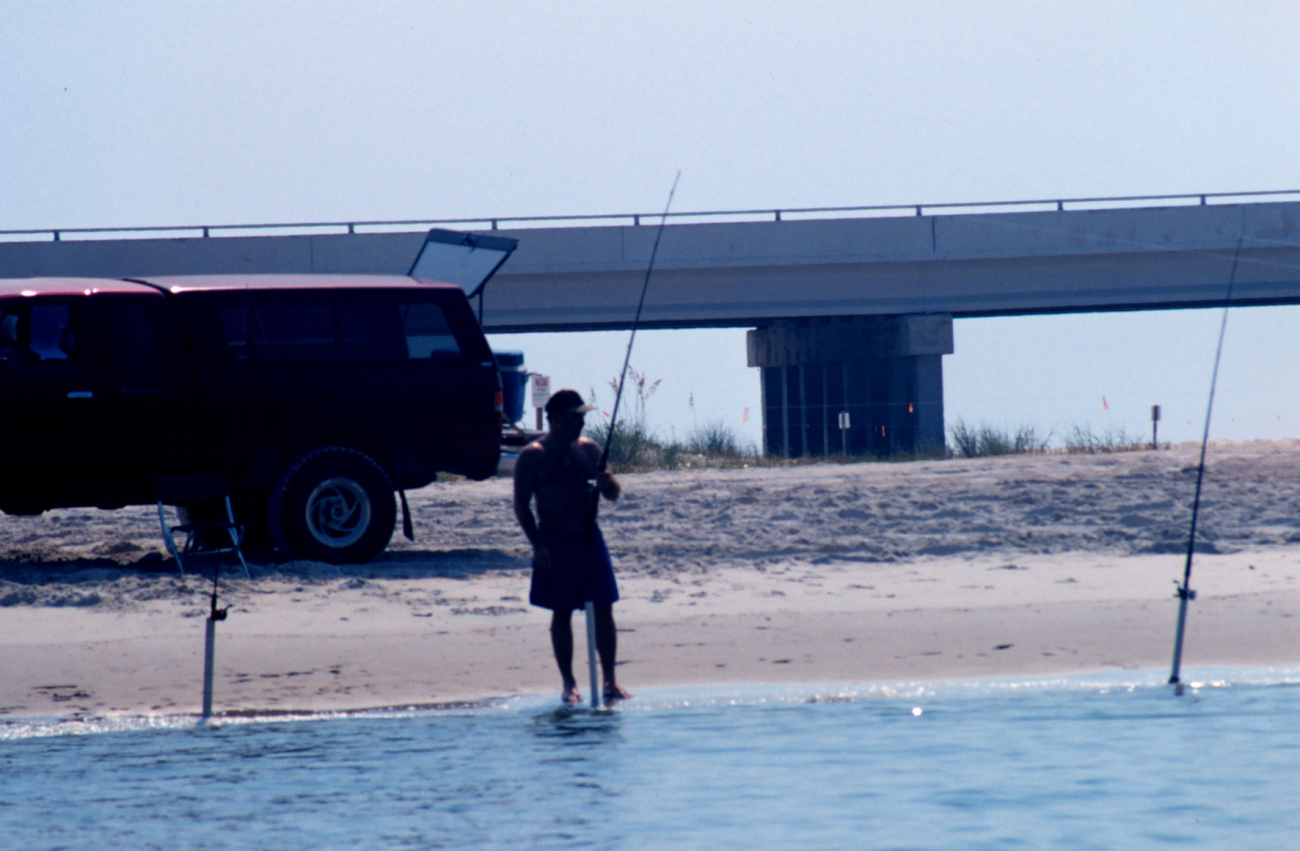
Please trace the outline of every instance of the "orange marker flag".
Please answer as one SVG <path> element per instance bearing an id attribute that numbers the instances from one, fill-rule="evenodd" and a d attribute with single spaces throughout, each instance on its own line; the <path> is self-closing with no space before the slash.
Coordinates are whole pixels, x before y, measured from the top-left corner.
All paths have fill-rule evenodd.
<path id="1" fill-rule="evenodd" d="M 1108 411 L 1109 407 L 1106 399 L 1104 395 L 1102 397 L 1102 411 Z"/>

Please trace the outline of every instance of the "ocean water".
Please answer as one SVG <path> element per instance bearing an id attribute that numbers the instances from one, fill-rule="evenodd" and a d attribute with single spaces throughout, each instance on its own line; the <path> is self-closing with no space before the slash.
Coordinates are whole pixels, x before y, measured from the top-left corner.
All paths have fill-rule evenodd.
<path id="1" fill-rule="evenodd" d="M 648 690 L 612 712 L 560 708 L 553 698 L 522 699 L 470 710 L 397 712 L 197 723 L 194 719 L 162 716 L 0 723 L 0 848 L 330 849 L 414 848 L 945 849 L 1287 848 L 1300 838 L 1300 670 L 1193 670 L 1183 695 L 1175 695 L 1159 673 L 935 685 L 754 686 Z"/>

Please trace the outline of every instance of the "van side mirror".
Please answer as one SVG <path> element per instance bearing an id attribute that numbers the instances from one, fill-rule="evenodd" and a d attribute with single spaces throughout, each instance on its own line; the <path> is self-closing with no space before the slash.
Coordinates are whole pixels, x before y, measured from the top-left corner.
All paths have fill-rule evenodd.
<path id="1" fill-rule="evenodd" d="M 14 314 L 9 314 L 0 319 L 0 360 L 10 370 L 18 366 L 28 365 L 39 361 L 39 356 L 20 344 L 21 336 L 21 316 Z"/>

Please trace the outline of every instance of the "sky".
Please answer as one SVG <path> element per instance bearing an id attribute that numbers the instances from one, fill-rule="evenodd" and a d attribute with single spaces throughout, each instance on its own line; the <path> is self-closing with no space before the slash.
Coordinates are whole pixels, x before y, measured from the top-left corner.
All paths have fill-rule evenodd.
<path id="1" fill-rule="evenodd" d="M 151 226 L 652 212 L 662 208 L 676 171 L 683 173 L 673 207 L 680 211 L 1300 189 L 1299 3 L 1101 2 L 499 3 L 0 2 L 0 229 Z M 1217 310 L 958 320 L 944 370 L 946 419 L 1063 436 L 1076 427 L 1149 435 L 1151 404 L 1163 405 L 1162 440 L 1199 439 L 1221 315 Z M 743 328 L 639 333 L 631 363 L 660 385 L 647 404 L 648 424 L 667 439 L 719 421 L 756 444 L 760 433 L 758 372 L 746 367 Z M 1300 308 L 1235 308 L 1229 316 L 1211 437 L 1234 439 L 1300 437 L 1300 368 L 1294 344 Z M 494 347 L 525 350 L 528 367 L 612 405 L 608 383 L 621 367 L 627 333 L 494 335 Z"/>

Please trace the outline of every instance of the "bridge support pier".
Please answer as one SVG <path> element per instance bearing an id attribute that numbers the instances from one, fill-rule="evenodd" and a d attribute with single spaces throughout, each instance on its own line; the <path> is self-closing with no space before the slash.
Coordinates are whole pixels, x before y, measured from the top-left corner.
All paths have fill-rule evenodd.
<path id="1" fill-rule="evenodd" d="M 782 320 L 747 333 L 748 366 L 761 368 L 764 450 L 767 455 L 794 457 L 806 455 L 941 455 L 945 444 L 941 356 L 954 352 L 951 315 L 926 315 L 825 317 Z M 841 411 L 849 414 L 850 427 L 842 432 L 838 425 Z"/>

